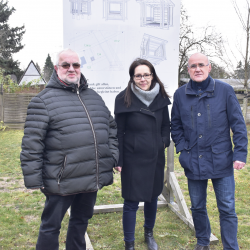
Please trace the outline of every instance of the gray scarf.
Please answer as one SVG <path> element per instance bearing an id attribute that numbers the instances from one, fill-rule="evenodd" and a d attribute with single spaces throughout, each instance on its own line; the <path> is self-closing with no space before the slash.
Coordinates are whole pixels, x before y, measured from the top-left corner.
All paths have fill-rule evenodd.
<path id="1" fill-rule="evenodd" d="M 155 87 L 151 90 L 145 91 L 141 89 L 134 84 L 132 82 L 131 87 L 131 89 L 135 95 L 136 95 L 138 99 L 144 103 L 147 107 L 152 103 L 158 93 L 159 93 L 160 87 L 158 83 L 156 83 Z"/>

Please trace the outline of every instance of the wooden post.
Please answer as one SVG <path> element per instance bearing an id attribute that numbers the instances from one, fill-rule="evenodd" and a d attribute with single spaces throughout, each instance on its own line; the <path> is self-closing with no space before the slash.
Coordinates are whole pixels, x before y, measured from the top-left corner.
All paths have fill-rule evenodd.
<path id="1" fill-rule="evenodd" d="M 168 203 L 170 203 L 174 202 L 174 198 L 172 189 L 170 183 L 170 173 L 173 172 L 174 172 L 174 144 L 172 140 L 170 144 L 170 145 L 167 150 L 167 170 L 165 171 L 164 178 L 164 184 L 165 184 L 163 188 L 162 194 Z"/>

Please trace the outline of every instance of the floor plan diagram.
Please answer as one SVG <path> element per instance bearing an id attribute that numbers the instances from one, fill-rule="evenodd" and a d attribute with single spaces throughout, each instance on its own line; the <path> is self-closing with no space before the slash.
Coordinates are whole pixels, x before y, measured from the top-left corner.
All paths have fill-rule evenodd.
<path id="1" fill-rule="evenodd" d="M 87 16 L 88 19 L 90 19 L 91 13 L 91 2 L 94 0 L 69 0 L 71 3 L 70 11 L 72 14 L 73 18 L 82 19 L 84 18 L 84 15 Z"/>
<path id="2" fill-rule="evenodd" d="M 169 29 L 169 27 L 173 27 L 173 10 L 175 5 L 174 4 L 171 0 L 135 0 L 140 4 L 141 12 L 141 18 L 140 23 L 141 21 L 141 27 L 148 27 L 165 29 Z"/>
<path id="3" fill-rule="evenodd" d="M 103 18 L 105 18 L 105 20 L 120 20 L 124 21 L 127 19 L 127 15 L 128 3 L 126 3 L 130 0 L 103 0 Z"/>
<path id="4" fill-rule="evenodd" d="M 141 52 L 140 57 L 145 59 L 149 61 L 153 64 L 156 65 L 163 61 L 167 59 L 166 56 L 166 47 L 167 41 L 147 34 L 144 34 L 141 45 Z"/>
<path id="5" fill-rule="evenodd" d="M 124 50 L 124 31 L 85 31 L 80 34 L 69 41 L 69 46 L 78 52 L 80 56 L 81 62 L 81 67 L 84 71 L 87 70 L 95 71 L 106 70 L 123 70 L 124 65 L 123 60 L 125 51 Z"/>

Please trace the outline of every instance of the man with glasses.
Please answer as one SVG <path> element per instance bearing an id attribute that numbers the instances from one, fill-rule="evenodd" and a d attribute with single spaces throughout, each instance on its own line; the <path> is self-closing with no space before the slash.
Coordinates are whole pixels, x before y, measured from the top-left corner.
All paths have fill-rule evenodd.
<path id="1" fill-rule="evenodd" d="M 113 168 L 118 161 L 118 146 L 116 124 L 109 111 L 102 99 L 94 90 L 88 88 L 87 81 L 81 73 L 79 56 L 73 50 L 65 49 L 58 54 L 53 73 L 49 82 L 45 89 L 32 99 L 28 107 L 20 158 L 24 177 L 25 186 L 29 189 L 36 189 L 40 188 L 46 197 L 45 206 L 41 218 L 42 222 L 40 228 L 36 250 L 59 250 L 58 238 L 61 226 L 61 222 L 68 208 L 71 207 L 66 243 L 66 250 L 78 250 L 87 249 L 84 236 L 88 225 L 88 221 L 92 216 L 98 190 L 105 186 L 113 183 Z"/>
<path id="2" fill-rule="evenodd" d="M 209 249 L 211 229 L 206 207 L 206 192 L 208 179 L 212 180 L 213 186 L 217 200 L 217 204 L 220 215 L 221 237 L 224 250 L 232 249 L 238 250 L 239 248 L 237 241 L 237 216 L 235 212 L 235 192 L 234 169 L 242 169 L 245 165 L 247 154 L 247 132 L 241 109 L 233 89 L 231 86 L 221 81 L 213 79 L 209 74 L 211 70 L 211 65 L 206 56 L 200 53 L 196 53 L 190 56 L 188 63 L 188 71 L 191 79 L 188 83 L 181 87 L 175 92 L 171 121 L 171 130 L 172 138 L 175 143 L 177 153 L 181 152 L 179 159 L 180 163 L 184 169 L 186 177 L 188 178 L 188 185 L 191 202 L 192 215 L 196 232 L 197 244 L 194 250 L 205 250 Z M 234 151 L 232 148 L 230 129 L 233 133 Z"/>

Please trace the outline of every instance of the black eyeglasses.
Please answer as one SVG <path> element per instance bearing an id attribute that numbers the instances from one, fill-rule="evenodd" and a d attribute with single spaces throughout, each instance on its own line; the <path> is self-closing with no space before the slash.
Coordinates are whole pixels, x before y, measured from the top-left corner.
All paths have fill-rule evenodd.
<path id="1" fill-rule="evenodd" d="M 57 66 L 60 66 L 64 69 L 69 69 L 70 67 L 70 65 L 72 65 L 74 69 L 79 69 L 80 68 L 80 64 L 78 63 L 71 63 L 73 64 L 68 63 L 64 63 L 60 65 Z"/>
<path id="2" fill-rule="evenodd" d="M 202 68 L 209 65 L 209 63 L 206 65 L 202 63 L 197 63 L 199 64 L 193 64 L 189 66 L 188 67 L 192 69 L 196 69 L 197 67 Z"/>
<path id="3" fill-rule="evenodd" d="M 138 75 L 134 75 L 134 77 L 136 80 L 140 80 L 143 76 L 144 79 L 149 79 L 151 77 L 152 73 L 150 74 Z"/>

